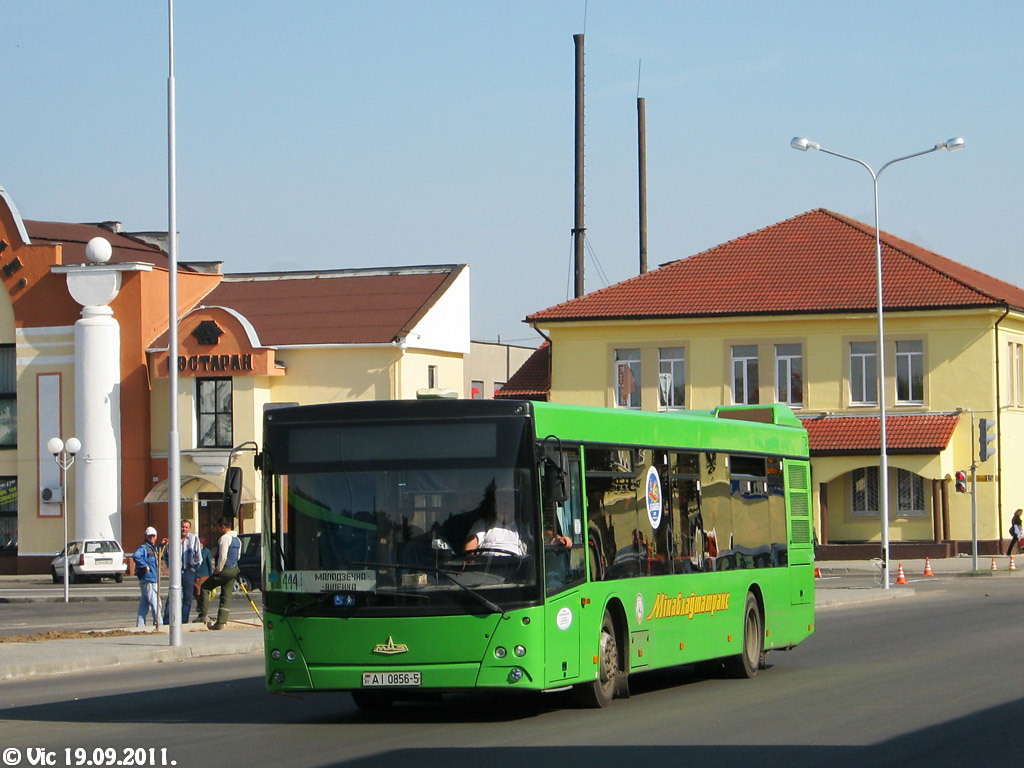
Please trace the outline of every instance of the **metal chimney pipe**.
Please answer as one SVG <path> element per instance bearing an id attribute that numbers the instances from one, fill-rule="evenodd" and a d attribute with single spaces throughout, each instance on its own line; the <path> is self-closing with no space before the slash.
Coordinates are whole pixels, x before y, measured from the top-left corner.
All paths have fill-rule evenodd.
<path id="1" fill-rule="evenodd" d="M 573 36 L 575 48 L 575 213 L 573 230 L 574 260 L 574 297 L 578 298 L 585 294 L 584 281 L 584 238 L 585 234 L 584 213 L 584 34 L 577 34 Z"/>

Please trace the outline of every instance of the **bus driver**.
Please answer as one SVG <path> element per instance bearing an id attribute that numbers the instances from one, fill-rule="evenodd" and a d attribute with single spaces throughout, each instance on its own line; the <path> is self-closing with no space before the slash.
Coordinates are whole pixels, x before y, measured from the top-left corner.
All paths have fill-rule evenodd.
<path id="1" fill-rule="evenodd" d="M 496 485 L 493 479 L 487 486 L 483 499 L 476 509 L 480 516 L 471 527 L 464 548 L 466 552 L 481 550 L 488 554 L 499 556 L 517 555 L 521 557 L 526 554 L 525 545 L 520 536 L 515 518 L 513 495 L 511 491 L 496 492 Z"/>

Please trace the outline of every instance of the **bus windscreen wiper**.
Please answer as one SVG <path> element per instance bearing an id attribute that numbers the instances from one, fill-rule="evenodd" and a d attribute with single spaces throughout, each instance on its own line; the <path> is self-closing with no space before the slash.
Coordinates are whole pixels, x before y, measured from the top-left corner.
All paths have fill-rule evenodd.
<path id="1" fill-rule="evenodd" d="M 472 596 L 492 611 L 499 613 L 504 617 L 505 610 L 474 589 L 462 583 L 453 576 L 451 572 L 434 566 L 370 562 L 359 562 L 349 564 L 355 566 L 395 569 L 404 568 L 428 572 L 442 576 Z"/>

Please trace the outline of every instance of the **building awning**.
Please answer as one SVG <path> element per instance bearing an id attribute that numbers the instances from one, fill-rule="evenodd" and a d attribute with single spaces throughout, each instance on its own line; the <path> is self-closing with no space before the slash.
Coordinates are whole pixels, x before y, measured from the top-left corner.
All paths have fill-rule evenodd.
<path id="1" fill-rule="evenodd" d="M 187 501 L 195 499 L 200 492 L 215 493 L 221 493 L 223 488 L 201 476 L 191 475 L 183 475 L 180 479 L 180 493 L 181 499 Z M 158 483 L 149 491 L 142 503 L 168 503 L 168 480 L 163 480 Z M 242 503 L 254 503 L 255 499 L 247 489 L 243 487 L 243 494 Z"/>
<path id="2" fill-rule="evenodd" d="M 880 416 L 832 415 L 801 418 L 809 436 L 810 456 L 829 456 L 880 453 Z M 887 447 L 890 454 L 937 454 L 946 449 L 959 420 L 959 414 L 954 413 L 936 414 L 886 416 Z"/>

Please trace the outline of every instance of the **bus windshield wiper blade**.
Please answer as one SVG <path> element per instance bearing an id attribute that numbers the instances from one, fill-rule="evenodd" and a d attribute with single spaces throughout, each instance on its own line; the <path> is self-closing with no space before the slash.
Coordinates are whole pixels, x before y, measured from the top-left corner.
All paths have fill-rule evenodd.
<path id="1" fill-rule="evenodd" d="M 290 603 L 286 608 L 284 612 L 285 616 L 293 615 L 305 610 L 327 602 L 329 600 L 333 600 L 333 595 L 329 593 L 324 593 L 301 605 L 294 603 Z"/>
<path id="2" fill-rule="evenodd" d="M 474 589 L 458 581 L 449 571 L 432 566 L 407 564 L 402 564 L 371 562 L 359 562 L 349 564 L 355 566 L 396 569 L 401 568 L 430 572 L 444 577 L 460 588 L 468 593 L 484 605 L 494 612 L 499 613 L 504 617 L 505 613 L 504 609 Z"/>

